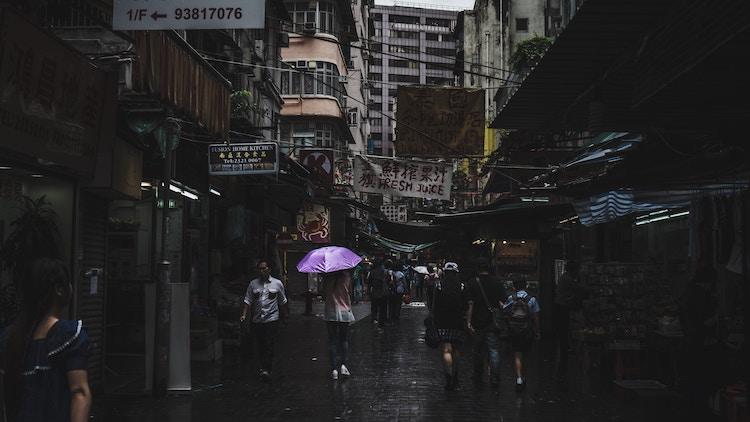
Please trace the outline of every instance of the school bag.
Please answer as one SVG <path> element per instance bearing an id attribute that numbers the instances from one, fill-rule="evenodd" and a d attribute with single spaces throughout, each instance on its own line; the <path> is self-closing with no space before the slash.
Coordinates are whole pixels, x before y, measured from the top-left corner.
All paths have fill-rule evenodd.
<path id="1" fill-rule="evenodd" d="M 531 319 L 531 312 L 529 304 L 530 296 L 527 295 L 520 297 L 514 292 L 513 301 L 508 316 L 508 326 L 510 334 L 517 337 L 525 337 L 530 336 L 532 332 Z"/>

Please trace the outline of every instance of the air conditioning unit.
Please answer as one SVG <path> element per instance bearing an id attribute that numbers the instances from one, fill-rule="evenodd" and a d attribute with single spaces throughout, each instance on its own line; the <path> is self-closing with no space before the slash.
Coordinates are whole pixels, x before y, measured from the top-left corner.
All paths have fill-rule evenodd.
<path id="1" fill-rule="evenodd" d="M 317 62 L 315 61 L 309 61 L 308 60 L 307 65 L 308 70 L 315 70 L 317 67 Z"/>
<path id="2" fill-rule="evenodd" d="M 338 77 L 338 82 L 341 83 L 346 84 L 348 82 L 348 78 L 346 76 L 342 75 L 341 75 L 339 76 Z"/>
<path id="3" fill-rule="evenodd" d="M 315 22 L 305 22 L 303 28 L 303 34 L 308 35 L 314 35 L 317 31 L 316 25 Z"/>

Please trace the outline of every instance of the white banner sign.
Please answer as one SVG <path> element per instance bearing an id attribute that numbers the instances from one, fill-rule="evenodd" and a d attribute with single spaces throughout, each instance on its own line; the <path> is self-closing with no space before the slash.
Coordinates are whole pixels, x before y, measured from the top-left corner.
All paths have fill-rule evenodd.
<path id="1" fill-rule="evenodd" d="M 376 193 L 407 197 L 413 197 L 429 199 L 449 200 L 452 184 L 452 170 L 450 165 L 428 162 L 366 157 L 360 155 L 355 157 L 353 174 L 354 190 L 369 193 Z"/>
<path id="2" fill-rule="evenodd" d="M 265 0 L 114 0 L 113 17 L 113 30 L 154 30 L 177 29 L 227 29 L 231 28 L 254 29 L 261 29 L 265 27 Z"/>

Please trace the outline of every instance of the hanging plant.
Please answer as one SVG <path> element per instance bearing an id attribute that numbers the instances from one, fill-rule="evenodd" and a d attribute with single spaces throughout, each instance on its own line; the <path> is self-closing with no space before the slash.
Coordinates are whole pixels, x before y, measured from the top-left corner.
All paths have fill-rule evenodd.
<path id="1" fill-rule="evenodd" d="M 257 109 L 253 102 L 253 96 L 251 92 L 247 90 L 239 90 L 234 92 L 230 96 L 232 111 L 233 115 L 238 116 L 242 116 L 247 114 Z"/>
<path id="2" fill-rule="evenodd" d="M 537 65 L 552 43 L 554 39 L 541 36 L 536 36 L 528 40 L 519 43 L 516 50 L 511 56 L 510 63 L 514 70 L 522 70 L 529 69 Z"/>

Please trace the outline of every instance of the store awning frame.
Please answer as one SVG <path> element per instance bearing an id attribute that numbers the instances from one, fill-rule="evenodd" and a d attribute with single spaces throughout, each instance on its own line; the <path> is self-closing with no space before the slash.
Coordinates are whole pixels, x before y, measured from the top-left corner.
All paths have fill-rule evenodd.
<path id="1" fill-rule="evenodd" d="M 376 234 L 371 234 L 366 232 L 360 231 L 359 234 L 369 240 L 380 245 L 381 246 L 392 251 L 407 253 L 414 253 L 428 249 L 438 245 L 442 241 L 437 241 L 428 243 L 416 244 L 404 243 L 389 239 Z"/>

